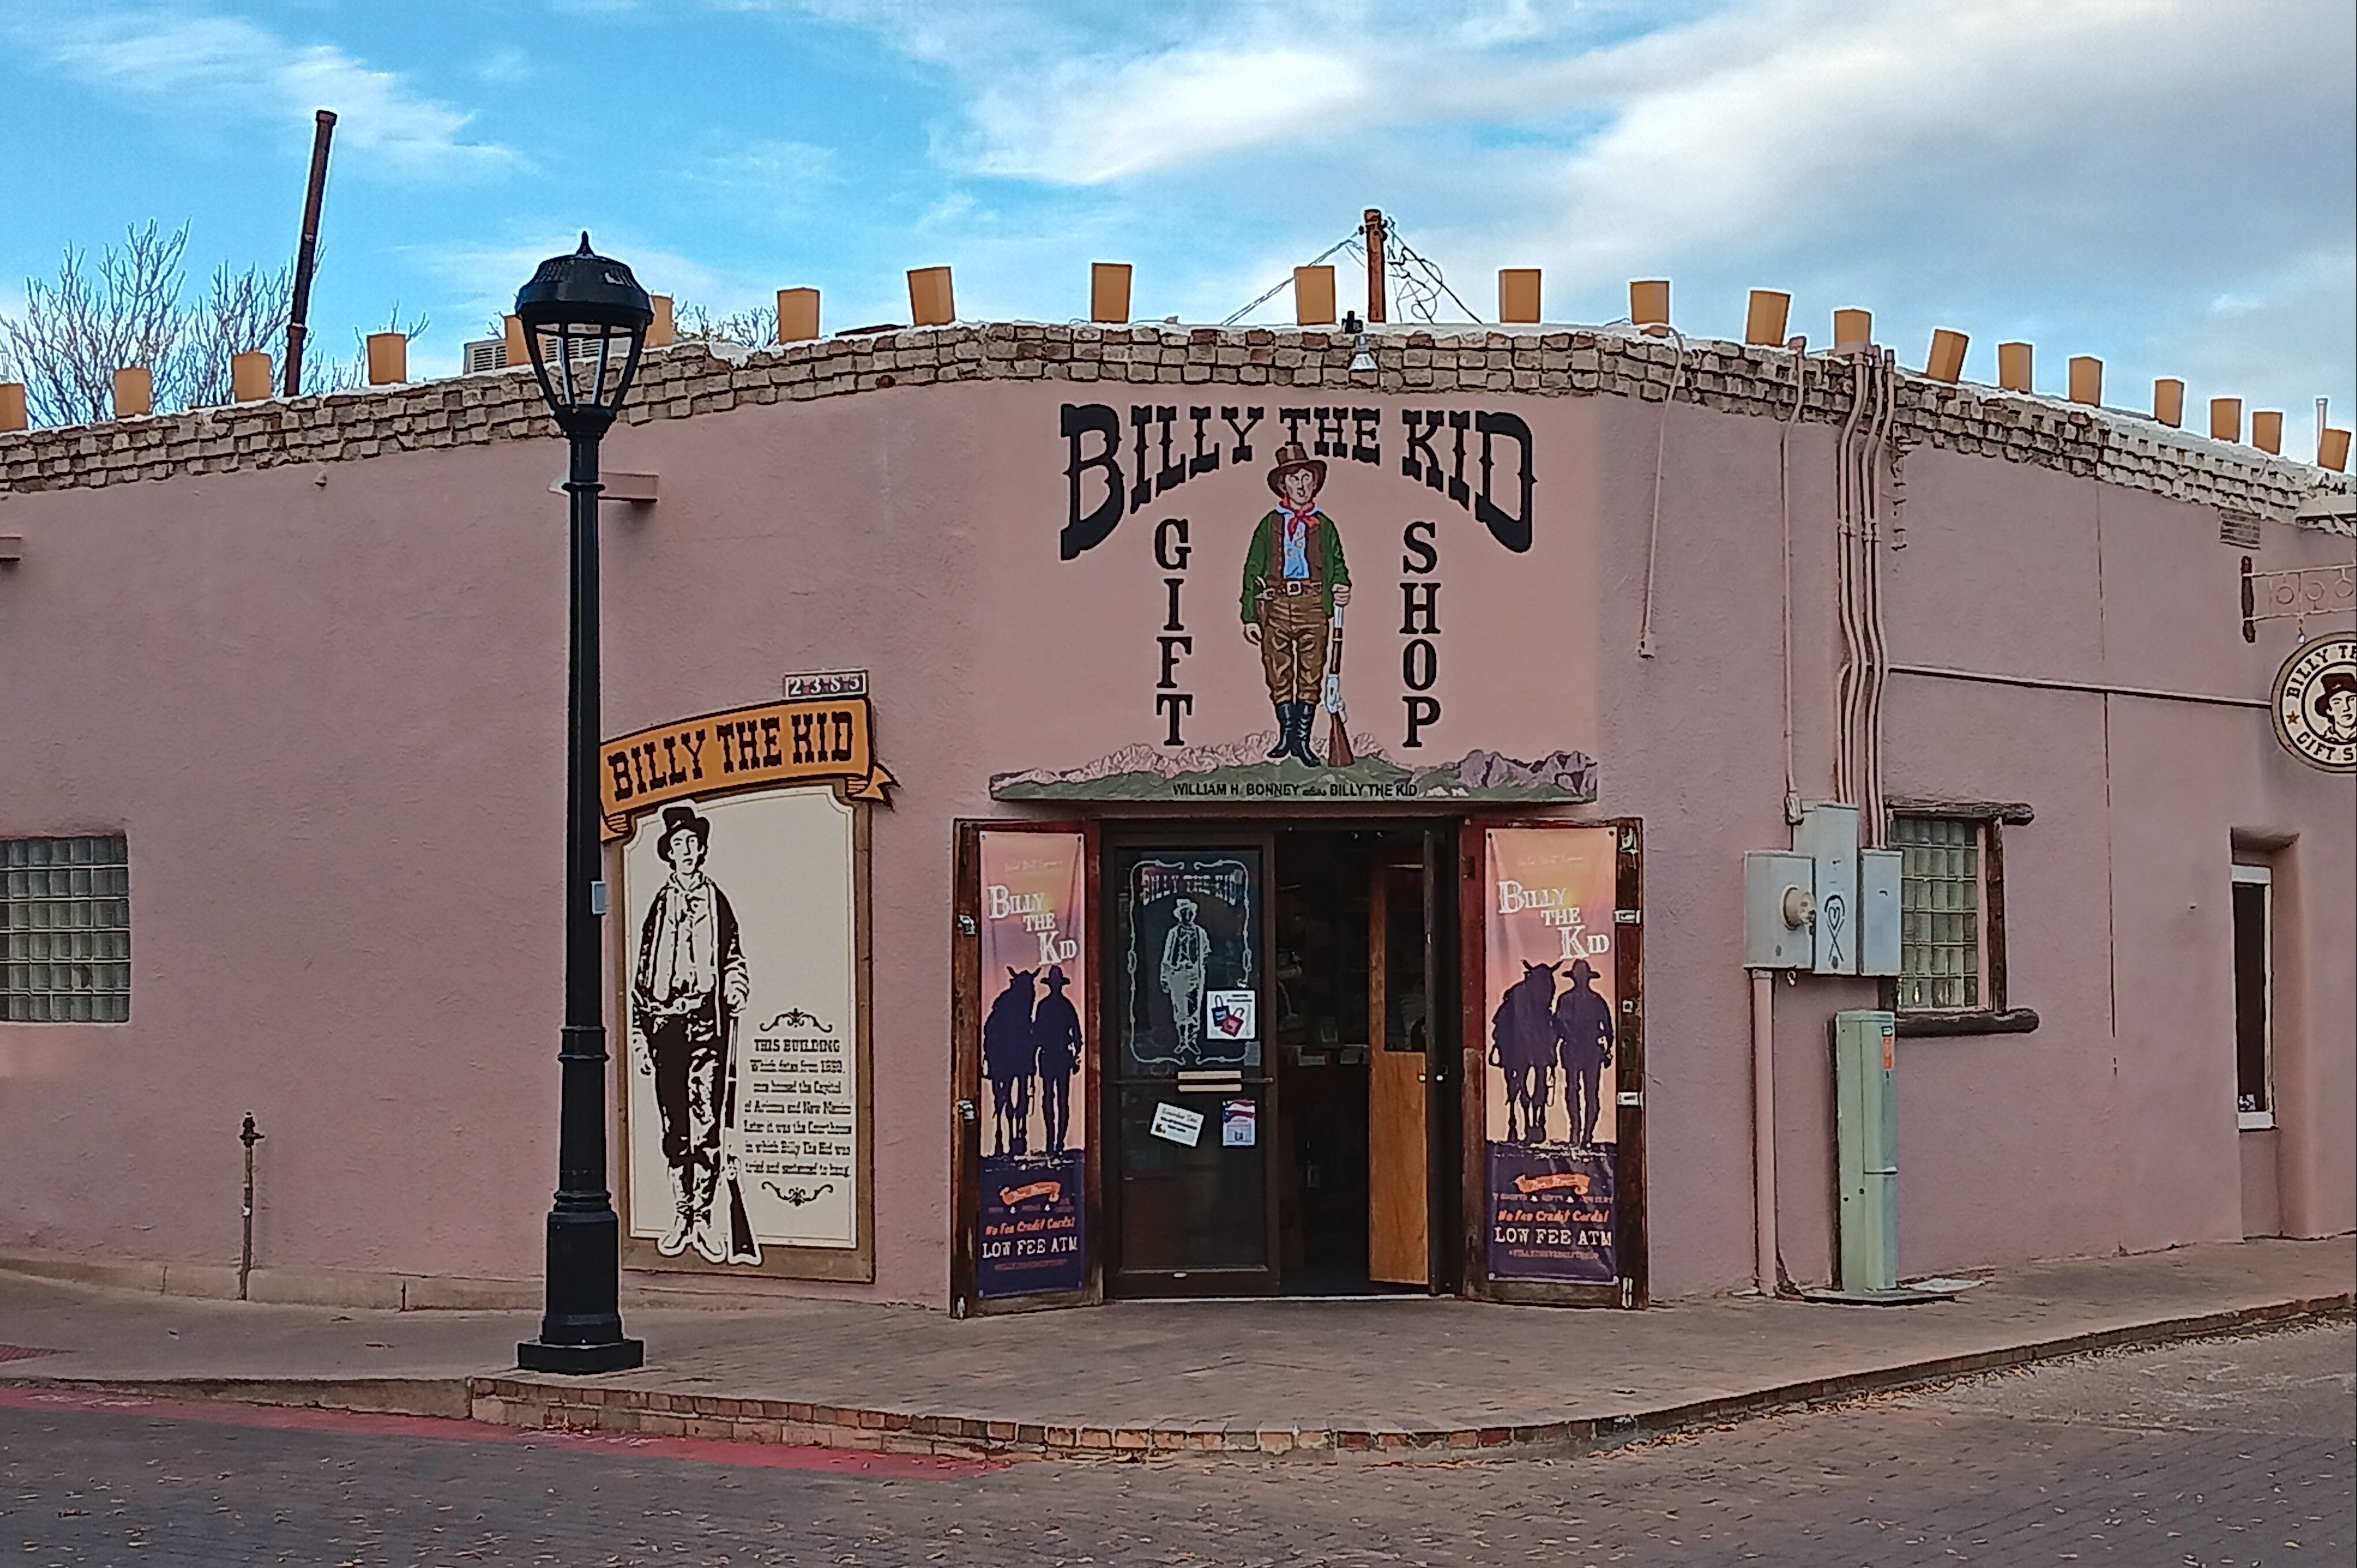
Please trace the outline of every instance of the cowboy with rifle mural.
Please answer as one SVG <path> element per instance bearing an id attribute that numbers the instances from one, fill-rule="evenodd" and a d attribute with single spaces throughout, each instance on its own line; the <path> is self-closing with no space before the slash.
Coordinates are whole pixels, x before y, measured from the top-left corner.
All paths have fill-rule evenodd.
<path id="1" fill-rule="evenodd" d="M 1327 692 L 1329 646 L 1339 654 L 1340 612 L 1351 595 L 1339 528 L 1315 503 L 1328 470 L 1297 442 L 1278 447 L 1267 481 L 1278 503 L 1258 521 L 1243 564 L 1241 610 L 1244 638 L 1260 648 L 1264 672 L 1278 725 L 1278 740 L 1266 755 L 1274 761 L 1289 757 L 1314 768 L 1322 760 L 1310 750 L 1311 731 L 1322 699 L 1340 723 L 1340 691 Z"/>

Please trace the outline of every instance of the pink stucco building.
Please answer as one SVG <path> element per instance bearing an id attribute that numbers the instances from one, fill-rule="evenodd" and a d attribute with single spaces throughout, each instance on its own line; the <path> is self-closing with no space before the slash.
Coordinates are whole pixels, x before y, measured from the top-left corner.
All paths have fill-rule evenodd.
<path id="1" fill-rule="evenodd" d="M 1787 801 L 1858 804 L 1865 844 L 1900 852 L 1901 975 L 1804 973 L 1771 985 L 1775 1248 L 1792 1282 L 1831 1280 L 1836 1259 L 1831 1016 L 1895 1007 L 1900 1267 L 1908 1275 L 2357 1224 L 2357 782 L 2294 757 L 2270 723 L 2273 682 L 2301 639 L 2348 632 L 2356 535 L 2346 477 L 2121 413 L 1772 349 L 1571 328 L 1373 332 L 1374 371 L 1351 372 L 1351 339 L 1324 331 L 958 326 L 734 352 L 654 352 L 604 456 L 657 499 L 605 506 L 606 732 L 619 738 L 792 699 L 789 675 L 861 671 L 888 805 L 833 785 L 849 845 L 859 1233 L 848 1249 L 780 1244 L 759 1269 L 635 1248 L 633 1285 L 832 1294 L 942 1307 L 1133 1294 L 1411 1289 L 1631 1304 L 1756 1283 L 1754 983 L 1746 963 L 1745 854 L 1792 845 Z M 0 831 L 11 879 L 0 1071 L 0 1258 L 216 1293 L 234 1287 L 243 1112 L 262 1126 L 255 1294 L 406 1305 L 533 1300 L 554 1157 L 565 657 L 563 453 L 525 371 L 0 437 Z M 654 865 L 651 814 L 616 841 L 616 1182 L 630 1237 L 660 1231 L 662 1160 L 625 1018 Z M 729 779 L 681 774 L 756 967 L 793 961 L 794 876 L 734 872 Z M 1082 1025 L 1076 1062 L 1003 1068 L 992 1010 L 1016 980 L 1032 1028 L 1053 967 Z M 1560 935 L 1534 1066 L 1504 993 Z M 2307 619 L 2244 618 L 2244 572 L 2319 595 Z M 1066 1214 L 1064 1254 L 1026 1283 L 1024 1203 Z M 1576 958 L 1616 1026 L 1599 1078 L 1577 1002 Z M 1064 884 L 1030 904 L 1013 876 L 1029 826 Z M 1351 764 L 1329 755 L 1336 596 Z M 1063 1073 L 1071 1122 L 1046 1148 L 1048 1079 Z M 749 1188 L 764 1168 L 745 1124 L 727 1133 Z"/>

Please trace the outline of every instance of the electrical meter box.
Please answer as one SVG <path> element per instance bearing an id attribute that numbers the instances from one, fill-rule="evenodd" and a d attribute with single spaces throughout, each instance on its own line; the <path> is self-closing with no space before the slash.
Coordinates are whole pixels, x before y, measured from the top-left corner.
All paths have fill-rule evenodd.
<path id="1" fill-rule="evenodd" d="M 1745 855 L 1745 968 L 1749 969 L 1810 970 L 1814 966 L 1814 864 L 1808 856 L 1782 852 L 1753 852 Z"/>
<path id="2" fill-rule="evenodd" d="M 1792 853 L 1811 857 L 1814 864 L 1814 891 L 1816 909 L 1813 972 L 1824 974 L 1858 974 L 1857 940 L 1858 809 L 1853 805 L 1810 801 L 1803 807 L 1802 819 L 1793 829 Z"/>
<path id="3" fill-rule="evenodd" d="M 1895 1017 L 1889 1011 L 1860 1010 L 1837 1013 L 1833 1020 L 1836 1123 L 1840 1287 L 1845 1292 L 1887 1291 L 1896 1289 L 1898 1240 L 1896 1207 Z"/>
<path id="4" fill-rule="evenodd" d="M 1897 976 L 1900 971 L 1902 851 L 1868 848 L 1858 853 L 1857 944 L 1858 972 L 1861 975 Z"/>

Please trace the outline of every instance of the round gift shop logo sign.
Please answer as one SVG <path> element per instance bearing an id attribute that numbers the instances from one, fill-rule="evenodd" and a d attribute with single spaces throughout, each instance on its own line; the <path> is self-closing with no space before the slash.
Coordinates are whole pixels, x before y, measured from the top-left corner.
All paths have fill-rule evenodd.
<path id="1" fill-rule="evenodd" d="M 2335 773 L 2357 773 L 2357 634 L 2343 633 L 2317 639 L 2296 650 L 2283 664 L 2274 685 L 2272 708 L 2276 736 L 2287 750 L 2314 767 Z"/>

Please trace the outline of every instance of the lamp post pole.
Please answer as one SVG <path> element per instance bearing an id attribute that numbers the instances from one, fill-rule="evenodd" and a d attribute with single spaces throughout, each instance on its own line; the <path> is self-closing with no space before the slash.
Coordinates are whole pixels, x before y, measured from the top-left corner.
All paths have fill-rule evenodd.
<path id="1" fill-rule="evenodd" d="M 547 1219 L 545 1309 L 538 1339 L 518 1345 L 518 1364 L 525 1369 L 567 1373 L 607 1372 L 642 1365 L 643 1343 L 624 1337 L 619 1308 L 619 1225 L 607 1184 L 607 1050 L 603 994 L 601 841 L 597 758 L 601 725 L 598 544 L 599 446 L 635 368 L 638 342 L 632 340 L 619 378 L 608 383 L 601 370 L 586 398 L 575 395 L 575 350 L 565 328 L 554 328 L 558 364 L 544 365 L 537 330 L 552 307 L 544 296 L 535 302 L 544 320 L 533 320 L 535 292 L 562 263 L 585 261 L 617 267 L 589 254 L 586 234 L 579 256 L 552 260 L 519 298 L 519 313 L 532 335 L 535 370 L 569 442 L 570 558 L 565 952 L 565 1010 L 558 1058 L 561 1069 L 559 1185 Z M 559 278 L 543 294 L 565 294 Z"/>

